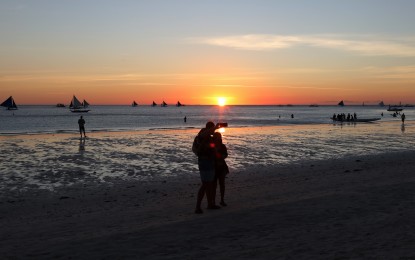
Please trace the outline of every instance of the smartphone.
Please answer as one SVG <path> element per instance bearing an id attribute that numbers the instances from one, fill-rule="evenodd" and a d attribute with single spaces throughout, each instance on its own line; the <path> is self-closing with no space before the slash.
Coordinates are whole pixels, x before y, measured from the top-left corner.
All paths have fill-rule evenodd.
<path id="1" fill-rule="evenodd" d="M 228 127 L 228 123 L 219 123 L 219 127 L 221 128 L 224 127 Z"/>

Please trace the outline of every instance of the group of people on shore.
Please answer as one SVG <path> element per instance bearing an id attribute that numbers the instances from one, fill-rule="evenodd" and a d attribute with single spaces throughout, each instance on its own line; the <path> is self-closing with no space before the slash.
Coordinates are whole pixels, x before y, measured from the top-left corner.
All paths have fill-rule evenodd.
<path id="1" fill-rule="evenodd" d="M 332 119 L 332 120 L 337 121 L 355 121 L 357 119 L 357 115 L 356 113 L 352 114 L 348 113 L 347 115 L 343 113 L 339 114 L 336 115 L 334 112 Z"/>
<path id="2" fill-rule="evenodd" d="M 197 136 L 199 143 L 197 153 L 199 170 L 202 183 L 198 191 L 195 213 L 200 214 L 204 213 L 201 206 L 205 193 L 207 198 L 207 209 L 219 209 L 227 205 L 224 200 L 225 190 L 225 177 L 229 172 L 225 159 L 228 155 L 226 146 L 222 142 L 222 134 L 215 131 L 220 128 L 220 124 L 215 124 L 211 121 L 207 122 L 205 127 L 200 130 Z M 220 206 L 216 205 L 216 192 L 218 183 L 219 184 L 221 197 Z"/>

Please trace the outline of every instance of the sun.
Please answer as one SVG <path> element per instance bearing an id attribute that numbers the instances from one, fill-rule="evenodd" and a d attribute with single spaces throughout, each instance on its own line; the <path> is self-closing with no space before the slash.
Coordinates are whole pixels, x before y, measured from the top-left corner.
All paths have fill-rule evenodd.
<path id="1" fill-rule="evenodd" d="M 219 106 L 225 106 L 226 104 L 226 98 L 224 97 L 218 97 L 217 100 Z"/>

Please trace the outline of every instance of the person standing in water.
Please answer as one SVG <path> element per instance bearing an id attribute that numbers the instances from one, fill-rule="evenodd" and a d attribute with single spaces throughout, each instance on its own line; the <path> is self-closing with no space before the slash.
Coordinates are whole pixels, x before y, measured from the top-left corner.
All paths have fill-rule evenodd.
<path id="1" fill-rule="evenodd" d="M 402 113 L 401 118 L 403 125 L 406 117 L 404 113 Z"/>
<path id="2" fill-rule="evenodd" d="M 85 123 L 86 123 L 84 119 L 83 120 L 83 116 L 80 116 L 80 119 L 78 121 L 79 129 L 81 137 L 82 139 L 82 132 L 84 135 L 84 137 L 86 137 L 85 132 Z"/>

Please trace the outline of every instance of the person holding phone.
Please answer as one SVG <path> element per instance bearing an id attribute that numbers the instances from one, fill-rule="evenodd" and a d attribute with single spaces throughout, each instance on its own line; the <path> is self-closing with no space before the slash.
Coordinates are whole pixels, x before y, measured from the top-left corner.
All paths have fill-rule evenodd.
<path id="1" fill-rule="evenodd" d="M 215 205 L 214 198 L 215 165 L 215 152 L 213 138 L 214 131 L 219 128 L 219 124 L 215 124 L 210 121 L 206 123 L 206 127 L 201 129 L 198 134 L 200 141 L 200 151 L 198 154 L 198 166 L 202 183 L 198 191 L 197 196 L 197 200 L 195 212 L 197 214 L 202 214 L 201 204 L 204 196 L 206 194 L 208 206 L 208 209 L 220 209 L 220 206 Z"/>

